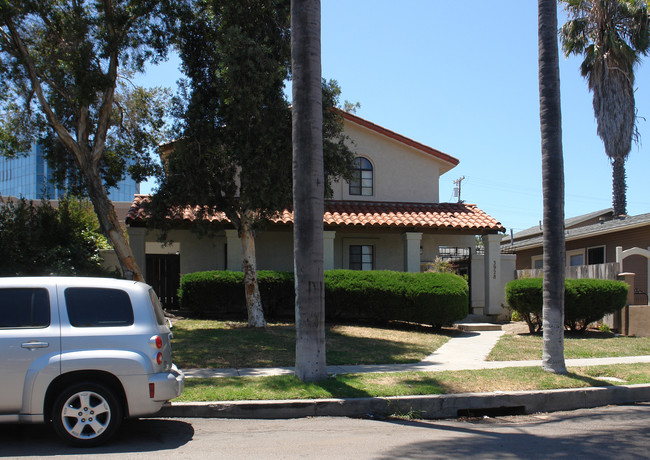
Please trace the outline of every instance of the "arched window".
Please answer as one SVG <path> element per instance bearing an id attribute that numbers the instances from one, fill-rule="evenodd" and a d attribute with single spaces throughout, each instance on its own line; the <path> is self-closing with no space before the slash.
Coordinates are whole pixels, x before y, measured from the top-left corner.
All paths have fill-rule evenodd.
<path id="1" fill-rule="evenodd" d="M 353 162 L 353 176 L 349 183 L 349 195 L 355 195 L 369 196 L 373 195 L 373 167 L 369 160 L 363 157 L 357 157 Z"/>

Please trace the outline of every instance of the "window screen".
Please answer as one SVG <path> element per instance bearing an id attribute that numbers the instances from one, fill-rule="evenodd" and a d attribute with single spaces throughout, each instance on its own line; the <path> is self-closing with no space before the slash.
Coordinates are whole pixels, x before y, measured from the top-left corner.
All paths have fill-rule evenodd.
<path id="1" fill-rule="evenodd" d="M 134 321 L 132 305 L 128 294 L 124 291 L 118 289 L 102 288 L 66 288 L 65 293 L 67 312 L 71 325 L 78 327 L 115 327 L 132 325 Z"/>
<path id="2" fill-rule="evenodd" d="M 49 326 L 50 322 L 50 307 L 48 291 L 42 288 L 7 288 L 5 289 L 0 289 L 0 328 L 43 328 Z"/>

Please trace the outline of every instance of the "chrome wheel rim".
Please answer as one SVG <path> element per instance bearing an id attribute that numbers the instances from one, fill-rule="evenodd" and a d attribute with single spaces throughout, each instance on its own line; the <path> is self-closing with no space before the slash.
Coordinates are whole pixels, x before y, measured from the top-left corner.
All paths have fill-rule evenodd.
<path id="1" fill-rule="evenodd" d="M 99 436 L 107 429 L 111 419 L 111 410 L 110 406 L 104 397 L 96 392 L 88 391 L 83 391 L 74 394 L 68 398 L 62 408 L 61 415 L 62 424 L 65 430 L 74 438 L 87 440 L 95 438 Z"/>

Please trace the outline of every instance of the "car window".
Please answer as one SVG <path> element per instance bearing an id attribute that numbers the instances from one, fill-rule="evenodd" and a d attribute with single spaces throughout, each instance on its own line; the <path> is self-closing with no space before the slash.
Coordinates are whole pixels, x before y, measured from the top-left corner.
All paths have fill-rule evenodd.
<path id="1" fill-rule="evenodd" d="M 49 326 L 50 322 L 50 309 L 49 296 L 47 290 L 43 288 L 4 288 L 0 290 L 0 328 L 43 328 Z"/>
<path id="2" fill-rule="evenodd" d="M 122 290 L 107 288 L 66 288 L 65 295 L 67 312 L 71 325 L 77 327 L 115 327 L 132 325 L 134 321 L 133 309 L 128 293 Z"/>
<path id="3" fill-rule="evenodd" d="M 165 325 L 166 323 L 164 313 L 162 307 L 158 298 L 153 289 L 150 289 L 149 292 L 157 322 L 160 325 Z"/>

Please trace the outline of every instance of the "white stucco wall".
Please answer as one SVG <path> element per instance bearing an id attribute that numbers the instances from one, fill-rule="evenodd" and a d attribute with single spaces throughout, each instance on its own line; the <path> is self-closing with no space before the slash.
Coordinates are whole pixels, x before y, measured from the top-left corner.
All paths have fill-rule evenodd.
<path id="1" fill-rule="evenodd" d="M 373 164 L 373 196 L 350 195 L 348 182 L 337 182 L 333 184 L 333 200 L 353 200 L 418 202 L 435 203 L 439 202 L 439 178 L 441 167 L 444 163 L 440 160 L 428 154 L 364 127 L 345 120 L 345 133 L 355 141 L 349 144 L 350 148 L 358 155 L 366 158 Z"/>

